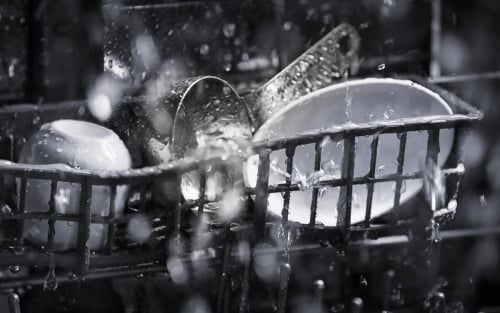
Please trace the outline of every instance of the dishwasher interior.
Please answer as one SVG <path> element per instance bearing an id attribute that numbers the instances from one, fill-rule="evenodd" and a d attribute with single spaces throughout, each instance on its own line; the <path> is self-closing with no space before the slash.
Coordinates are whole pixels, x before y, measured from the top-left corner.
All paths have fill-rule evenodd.
<path id="1" fill-rule="evenodd" d="M 0 78 L 0 309 L 4 312 L 430 312 L 500 312 L 496 294 L 499 284 L 497 189 L 500 154 L 496 140 L 498 67 L 495 30 L 500 7 L 495 1 L 361 1 L 143 1 L 62 1 L 0 1 L 0 23 L 2 40 Z M 396 79 L 425 90 L 448 105 L 451 114 L 390 118 L 408 98 L 395 96 L 394 108 L 388 107 L 378 119 L 314 129 L 239 145 L 204 146 L 199 137 L 184 144 L 182 131 L 189 132 L 227 109 L 205 109 L 195 101 L 195 111 L 188 111 L 191 90 L 200 104 L 220 89 L 233 106 L 287 68 L 293 72 L 279 89 L 300 88 L 294 99 L 278 96 L 286 104 L 346 85 L 346 102 L 358 79 Z M 43 124 L 62 119 L 81 120 L 101 125 L 114 131 L 129 149 L 132 168 L 125 170 L 99 170 L 21 163 L 23 151 Z M 301 54 L 317 46 L 340 58 L 350 55 L 345 67 L 330 64 L 325 78 L 303 64 Z M 327 34 L 340 25 L 351 25 L 354 30 L 348 43 Z M 176 128 L 180 103 L 185 106 L 187 125 Z M 190 156 L 176 151 L 196 142 L 201 148 Z M 376 210 L 382 195 L 389 205 L 382 213 Z M 421 154 L 425 163 L 412 166 L 416 154 Z M 303 218 L 295 218 L 299 206 L 304 212 Z M 339 43 L 326 43 L 332 37 Z"/>

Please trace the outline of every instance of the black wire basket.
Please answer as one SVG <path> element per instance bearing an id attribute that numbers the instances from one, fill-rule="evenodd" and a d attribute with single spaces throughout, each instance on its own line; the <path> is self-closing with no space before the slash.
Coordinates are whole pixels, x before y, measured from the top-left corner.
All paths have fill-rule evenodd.
<path id="1" fill-rule="evenodd" d="M 221 265 L 217 272 L 227 273 L 232 259 L 238 257 L 232 249 L 241 241 L 249 242 L 251 247 L 260 242 L 270 242 L 283 257 L 282 274 L 287 272 L 288 256 L 294 245 L 319 243 L 344 248 L 355 242 L 365 244 L 370 239 L 393 235 L 408 234 L 409 229 L 424 216 L 426 221 L 434 221 L 438 216 L 451 217 L 456 207 L 448 207 L 429 213 L 429 204 L 424 202 L 414 210 L 428 213 L 405 218 L 401 215 L 400 197 L 404 181 L 417 178 L 425 179 L 425 171 L 403 173 L 407 134 L 414 132 L 427 132 L 426 159 L 436 162 L 440 148 L 439 135 L 443 129 L 455 129 L 455 138 L 451 153 L 440 172 L 447 178 L 446 203 L 456 202 L 460 179 L 464 172 L 464 145 L 468 128 L 481 118 L 481 113 L 468 104 L 442 89 L 425 84 L 441 95 L 454 111 L 453 115 L 433 116 L 367 123 L 317 131 L 282 139 L 254 143 L 247 154 L 218 156 L 202 160 L 186 159 L 167 164 L 119 172 L 96 172 L 81 170 L 62 170 L 27 165 L 5 164 L 0 166 L 0 175 L 3 186 L 3 205 L 0 216 L 3 235 L 0 242 L 0 265 L 10 269 L 12 274 L 0 279 L 0 288 L 44 283 L 46 288 L 53 288 L 60 282 L 170 271 L 169 265 L 173 259 L 188 263 L 193 262 L 193 254 Z M 340 178 L 318 181 L 309 187 L 311 191 L 310 222 L 306 224 L 289 222 L 290 197 L 302 187 L 292 180 L 294 152 L 298 147 L 312 144 L 315 148 L 314 169 L 319 171 L 322 157 L 322 143 L 326 137 L 332 142 L 342 142 L 344 146 Z M 207 170 L 219 167 L 240 168 L 247 158 L 253 155 L 259 155 L 257 184 L 255 188 L 243 188 L 244 208 L 238 217 L 225 219 L 204 219 L 206 210 L 221 198 L 208 197 L 206 188 Z M 383 134 L 397 134 L 399 142 L 395 173 L 376 175 L 376 160 L 379 137 Z M 379 182 L 395 182 L 393 206 L 385 222 L 375 222 L 371 215 L 374 185 Z M 320 198 L 320 188 L 340 187 L 338 203 L 327 204 L 337 213 L 336 226 L 324 227 L 316 222 L 316 212 Z M 39 180 L 51 185 L 47 212 L 26 212 L 26 194 L 31 180 Z M 78 214 L 63 214 L 56 210 L 56 195 L 59 184 L 72 183 L 78 191 L 80 202 Z M 357 141 L 359 137 L 369 138 L 371 142 L 371 153 L 368 173 L 359 177 L 353 175 Z M 55 250 L 56 223 L 75 223 L 77 231 L 76 247 L 62 251 Z M 287 178 L 280 184 L 269 184 L 271 151 L 285 150 Z M 24 239 L 25 220 L 37 220 L 48 224 L 46 244 L 36 245 Z M 353 186 L 367 186 L 367 198 L 363 222 L 351 224 Z M 187 201 L 182 198 L 180 189 L 183 175 L 194 171 L 199 173 L 201 182 L 197 199 Z M 105 216 L 91 213 L 93 190 L 97 186 L 106 189 L 109 194 L 109 214 Z M 146 241 L 134 242 L 127 233 L 127 227 L 133 219 L 140 219 L 150 228 L 151 232 Z M 88 245 L 92 224 L 103 224 L 106 232 L 105 244 L 94 251 Z M 130 187 L 129 199 L 123 216 L 115 216 L 114 204 L 118 186 Z M 175 198 L 166 204 L 154 200 L 154 185 L 167 180 Z M 283 200 L 281 216 L 269 216 L 268 211 L 268 195 L 281 192 Z M 21 114 L 29 120 L 41 113 L 20 108 L 21 112 L 9 109 L 2 112 L 2 119 L 11 124 L 16 124 L 14 116 Z M 16 126 L 3 128 L 3 139 L 7 138 L 11 149 L 16 148 Z M 73 104 L 70 111 L 55 114 L 47 111 L 44 120 L 77 115 L 79 104 Z M 227 275 L 222 275 L 222 285 L 227 285 Z M 202 243 L 198 243 L 200 236 L 209 238 Z M 12 160 L 16 154 L 12 151 L 7 154 Z M 236 184 L 236 179 L 226 181 Z"/>

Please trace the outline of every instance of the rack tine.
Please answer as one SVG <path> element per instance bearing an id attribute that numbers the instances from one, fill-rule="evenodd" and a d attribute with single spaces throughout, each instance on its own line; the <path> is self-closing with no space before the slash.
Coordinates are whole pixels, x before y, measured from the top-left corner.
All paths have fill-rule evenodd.
<path id="1" fill-rule="evenodd" d="M 229 221 L 225 223 L 224 253 L 221 271 L 221 276 L 219 281 L 219 285 L 217 297 L 217 301 L 216 312 L 218 313 L 222 313 L 227 311 L 226 301 L 227 299 L 226 293 L 227 291 L 229 277 L 230 255 L 232 245 L 231 245 L 229 237 L 230 227 Z"/>
<path id="2" fill-rule="evenodd" d="M 391 222 L 392 226 L 396 226 L 399 219 L 400 207 L 401 190 L 403 182 L 403 180 L 401 177 L 404 167 L 406 143 L 407 139 L 407 132 L 397 133 L 397 135 L 400 141 L 398 157 L 397 158 L 397 177 L 395 183 L 395 192 L 393 209 L 392 216 L 392 220 Z"/>
<path id="3" fill-rule="evenodd" d="M 52 253 L 53 252 L 53 248 L 55 233 L 55 215 L 56 213 L 55 198 L 57 190 L 57 180 L 51 180 L 50 198 L 48 203 L 49 207 L 48 229 L 47 248 L 48 253 Z"/>
<path id="4" fill-rule="evenodd" d="M 312 307 L 313 305 L 312 312 L 315 313 L 321 313 L 322 309 L 323 298 L 325 285 L 323 280 L 318 279 L 314 281 L 313 292 L 313 296 Z"/>
<path id="5" fill-rule="evenodd" d="M 249 290 L 250 270 L 250 260 L 246 260 L 244 264 L 243 272 L 242 287 L 239 306 L 239 313 L 244 313 L 248 312 L 248 303 L 247 305 L 248 299 Z"/>
<path id="6" fill-rule="evenodd" d="M 20 179 L 21 180 L 20 187 L 20 192 L 18 209 L 18 213 L 22 213 L 21 214 L 25 213 L 27 186 L 27 179 L 25 175 L 22 175 Z M 17 223 L 17 245 L 20 247 L 24 245 L 24 220 L 19 220 Z"/>
<path id="7" fill-rule="evenodd" d="M 80 200 L 80 218 L 79 222 L 78 245 L 78 250 L 82 257 L 79 272 L 81 279 L 88 270 L 90 261 L 90 249 L 89 242 L 91 215 L 91 210 L 90 210 L 92 198 L 92 186 L 87 177 L 83 178 L 81 183 Z"/>
<path id="8" fill-rule="evenodd" d="M 351 312 L 354 313 L 360 313 L 362 312 L 363 304 L 363 300 L 360 298 L 358 297 L 356 297 L 352 299 L 351 306 Z"/>
<path id="9" fill-rule="evenodd" d="M 22 175 L 20 179 L 21 179 L 20 188 L 19 207 L 19 211 L 20 213 L 24 213 L 25 211 L 26 202 L 27 184 L 27 180 L 26 175 Z"/>
<path id="10" fill-rule="evenodd" d="M 383 289 L 384 287 L 383 293 L 384 291 L 383 298 L 383 305 L 382 309 L 387 310 L 390 308 L 392 291 L 393 286 L 393 282 L 395 275 L 395 271 L 391 269 L 387 271 L 386 271 L 383 276 Z"/>
<path id="11" fill-rule="evenodd" d="M 462 124 L 458 124 L 455 130 L 456 136 L 456 143 L 453 150 L 450 154 L 451 157 L 453 157 L 451 165 L 463 166 L 465 154 L 465 142 L 469 133 L 469 128 Z M 457 174 L 450 178 L 450 193 L 449 191 L 451 201 L 456 201 L 458 194 L 460 183 L 461 174 Z"/>
<path id="12" fill-rule="evenodd" d="M 198 200 L 198 230 L 201 231 L 203 223 L 204 203 L 206 188 L 206 177 L 207 173 L 205 168 L 200 168 L 199 171 L 200 176 L 200 181 Z"/>
<path id="13" fill-rule="evenodd" d="M 434 161 L 434 164 L 437 164 L 437 159 L 440 149 L 439 141 L 440 131 L 437 127 L 428 131 L 427 151 L 426 156 L 426 160 L 430 159 Z"/>
<path id="14" fill-rule="evenodd" d="M 282 263 L 280 267 L 279 291 L 278 300 L 278 308 L 277 312 L 280 313 L 285 313 L 287 296 L 288 288 L 288 284 L 290 276 L 291 271 L 291 267 L 289 263 Z"/>
<path id="15" fill-rule="evenodd" d="M 291 146 L 293 147 L 287 147 L 286 150 L 286 157 L 287 155 L 286 164 L 286 171 L 288 175 L 285 179 L 285 183 L 286 187 L 290 187 L 292 180 L 293 164 L 293 160 L 295 152 L 295 146 Z M 283 197 L 284 201 L 283 200 L 282 221 L 285 226 L 288 222 L 289 209 L 290 197 L 290 191 L 286 190 L 284 193 Z"/>
<path id="16" fill-rule="evenodd" d="M 173 221 L 174 219 L 172 243 L 175 246 L 170 248 L 171 252 L 178 256 L 181 252 L 182 248 L 181 241 L 181 197 L 182 193 L 181 188 L 181 180 L 182 174 L 178 173 L 172 177 L 173 181 L 177 182 L 176 184 L 172 184 L 171 188 L 175 188 L 175 190 L 172 190 L 172 194 L 176 195 L 175 204 L 173 208 L 173 214 L 174 212 Z"/>
<path id="17" fill-rule="evenodd" d="M 355 148 L 355 136 L 350 134 L 349 136 L 344 139 L 344 154 L 342 160 L 342 178 L 346 181 L 345 185 L 340 188 L 339 198 L 337 204 L 337 225 L 340 229 L 344 240 L 349 236 L 351 215 L 352 196 L 354 168 Z"/>
<path id="18" fill-rule="evenodd" d="M 367 199 L 366 204 L 365 219 L 364 223 L 366 228 L 370 227 L 371 212 L 373 200 L 374 188 L 374 182 L 370 180 L 367 184 Z M 372 179 L 376 177 L 375 176 L 377 157 L 379 137 L 378 135 L 373 138 L 371 145 L 371 149 L 370 166 L 369 171 L 366 177 Z"/>
<path id="19" fill-rule="evenodd" d="M 110 189 L 110 203 L 108 219 L 109 222 L 106 243 L 106 251 L 107 253 L 111 253 L 113 244 L 116 227 L 114 220 L 115 216 L 115 212 L 116 192 L 117 186 L 113 184 L 109 187 Z"/>
<path id="20" fill-rule="evenodd" d="M 289 257 L 288 241 L 289 237 L 289 228 L 288 219 L 289 211 L 290 195 L 290 191 L 286 190 L 283 197 L 284 199 L 283 203 L 282 216 L 282 225 L 284 234 L 283 237 L 283 249 L 282 253 L 286 261 L 288 261 Z M 293 163 L 293 159 L 295 152 L 295 146 L 291 146 L 286 148 L 286 157 L 287 155 L 286 164 L 286 170 L 288 174 L 286 178 L 286 186 L 289 187 L 292 181 Z"/>
<path id="21" fill-rule="evenodd" d="M 437 171 L 438 161 L 438 156 L 440 148 L 439 144 L 439 140 L 440 130 L 435 128 L 432 129 L 428 130 L 428 136 L 426 156 L 427 176 L 424 180 L 424 185 L 426 185 L 426 181 L 431 180 L 431 187 L 429 191 L 431 194 L 429 195 L 431 204 L 426 208 L 428 209 L 426 213 L 427 218 L 432 218 L 434 210 L 438 210 L 442 208 L 443 203 L 438 203 L 438 196 L 434 197 L 434 190 L 435 192 L 434 183 L 434 179 L 438 179 L 434 175 L 436 169 Z"/>
<path id="22" fill-rule="evenodd" d="M 317 209 L 318 200 L 319 188 L 315 187 L 314 187 L 312 192 L 311 207 L 310 221 L 309 223 L 310 227 L 314 227 L 316 223 L 316 219 Z M 320 170 L 321 168 L 322 145 L 322 140 L 321 142 L 316 142 L 315 147 L 315 156 L 314 171 L 316 172 Z"/>
<path id="23" fill-rule="evenodd" d="M 266 232 L 267 206 L 268 198 L 270 159 L 271 149 L 263 149 L 259 154 L 258 179 L 257 179 L 255 207 L 254 218 L 254 222 L 257 242 L 265 238 Z"/>
<path id="24" fill-rule="evenodd" d="M 139 202 L 139 208 L 140 212 L 144 212 L 145 210 L 145 205 L 147 201 L 147 184 L 143 183 L 142 183 L 139 188 L 139 195 L 140 193 Z"/>
<path id="25" fill-rule="evenodd" d="M 8 303 L 9 313 L 21 313 L 20 300 L 19 296 L 15 293 L 12 293 L 7 296 L 8 300 Z"/>

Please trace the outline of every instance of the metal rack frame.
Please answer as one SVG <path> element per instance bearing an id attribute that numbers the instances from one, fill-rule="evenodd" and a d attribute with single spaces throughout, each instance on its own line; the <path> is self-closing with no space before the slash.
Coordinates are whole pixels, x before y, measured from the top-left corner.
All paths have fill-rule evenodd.
<path id="1" fill-rule="evenodd" d="M 329 129 L 300 135 L 282 140 L 255 143 L 246 155 L 216 157 L 205 160 L 188 159 L 169 164 L 121 172 L 99 173 L 80 170 L 68 171 L 49 169 L 38 166 L 0 166 L 0 176 L 19 181 L 19 205 L 10 212 L 0 212 L 1 221 L 17 221 L 16 233 L 8 244 L 4 244 L 0 256 L 1 265 L 7 266 L 11 265 L 47 267 L 51 271 L 64 266 L 67 272 L 57 278 L 63 281 L 73 280 L 77 277 L 95 278 L 139 272 L 146 272 L 166 270 L 164 265 L 170 251 L 181 252 L 179 248 L 171 246 L 166 238 L 174 238 L 174 245 L 181 245 L 181 214 L 198 207 L 198 218 L 202 216 L 204 205 L 210 202 L 203 196 L 196 200 L 181 203 L 180 192 L 177 204 L 172 207 L 162 207 L 147 211 L 145 207 L 152 195 L 147 186 L 158 180 L 167 179 L 179 180 L 182 174 L 192 171 L 204 171 L 208 166 L 218 164 L 241 164 L 245 158 L 253 154 L 259 154 L 260 158 L 257 188 L 244 190 L 247 196 L 255 195 L 253 219 L 245 221 L 254 235 L 252 242 L 265 240 L 273 223 L 267 220 L 267 196 L 271 193 L 282 192 L 284 196 L 282 217 L 281 222 L 286 232 L 293 228 L 301 227 L 306 238 L 312 242 L 317 239 L 324 238 L 347 246 L 350 242 L 374 233 L 397 234 L 396 229 L 407 229 L 408 225 L 398 220 L 400 191 L 403 180 L 422 178 L 423 172 L 403 173 L 406 133 L 417 131 L 428 131 L 427 157 L 436 160 L 439 149 L 439 133 L 441 129 L 450 128 L 456 129 L 457 138 L 447 168 L 443 168 L 443 174 L 454 180 L 454 189 L 449 191 L 450 199 L 457 198 L 459 179 L 463 172 L 463 145 L 468 125 L 481 119 L 481 113 L 462 101 L 441 90 L 441 94 L 451 105 L 457 114 L 446 116 L 436 116 L 370 123 Z M 289 179 L 282 185 L 269 185 L 269 158 L 271 151 L 282 149 L 287 151 L 287 172 L 291 173 L 293 161 L 293 151 L 300 145 L 315 144 L 316 153 L 314 167 L 318 168 L 321 158 L 321 142 L 326 137 L 335 142 L 343 141 L 345 146 L 342 164 L 342 178 L 322 181 L 314 186 L 309 225 L 292 225 L 287 222 L 290 194 L 301 189 Z M 111 204 L 116 196 L 116 186 L 121 185 L 143 186 L 136 191 L 140 198 L 134 205 L 141 211 L 161 220 L 168 213 L 174 222 L 168 227 L 166 236 L 151 246 L 140 248 L 134 252 L 113 247 L 117 225 L 126 223 L 135 213 L 131 212 L 122 217 L 92 215 L 89 210 L 92 199 L 91 187 L 100 185 L 111 187 Z M 372 227 L 370 213 L 374 182 L 395 181 L 396 186 L 391 223 L 384 226 Z M 378 177 L 374 176 L 375 158 L 377 150 L 378 135 L 388 133 L 399 134 L 398 172 Z M 343 194 L 336 206 L 338 216 L 337 227 L 322 229 L 315 228 L 315 213 L 318 201 L 318 189 L 325 186 L 341 188 Z M 29 213 L 24 212 L 27 182 L 30 178 L 51 181 L 49 212 Z M 56 213 L 54 199 L 58 182 L 72 182 L 80 185 L 80 215 Z M 79 222 L 78 249 L 71 251 L 54 251 L 55 221 Z M 23 240 L 23 221 L 29 219 L 39 219 L 48 221 L 49 228 L 46 246 L 42 248 L 29 245 Z M 353 171 L 356 137 L 372 136 L 370 170 L 366 175 L 356 178 Z M 364 222 L 360 225 L 351 225 L 350 216 L 353 185 L 366 185 L 368 189 L 368 198 Z M 107 246 L 103 251 L 91 251 L 86 243 L 89 237 L 89 226 L 92 222 L 109 225 Z M 219 239 L 214 246 L 218 250 L 226 245 L 224 239 L 229 228 L 224 226 Z M 23 280 L 0 281 L 2 287 L 22 284 Z M 37 282 L 41 283 L 47 278 L 42 275 Z M 204 185 L 199 192 L 205 195 Z"/>

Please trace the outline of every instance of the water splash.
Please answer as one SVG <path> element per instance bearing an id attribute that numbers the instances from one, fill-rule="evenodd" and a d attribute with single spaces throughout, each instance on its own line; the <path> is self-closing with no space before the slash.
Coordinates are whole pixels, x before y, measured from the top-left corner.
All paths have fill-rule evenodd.
<path id="1" fill-rule="evenodd" d="M 426 168 L 424 170 L 424 191 L 426 198 L 430 205 L 433 212 L 443 207 L 445 199 L 445 194 L 446 188 L 443 173 L 442 175 L 441 169 L 432 159 L 428 159 Z"/>
<path id="2" fill-rule="evenodd" d="M 351 91 L 350 90 L 349 86 L 346 86 L 345 103 L 346 101 L 346 117 L 347 122 L 351 122 L 352 110 L 352 102 L 353 96 Z"/>
<path id="3" fill-rule="evenodd" d="M 273 173 L 278 174 L 278 175 L 283 177 L 284 178 L 291 178 L 291 175 L 287 172 L 280 168 L 275 164 L 271 162 L 270 167 L 270 169 Z"/>
<path id="4" fill-rule="evenodd" d="M 58 283 L 56 274 L 54 269 L 50 269 L 45 278 L 43 285 L 43 289 L 47 291 L 55 291 L 58 287 Z"/>
<path id="5" fill-rule="evenodd" d="M 224 180 L 222 173 L 216 171 L 216 172 L 212 173 L 207 177 L 206 182 L 206 188 L 205 192 L 206 196 L 209 201 L 215 201 L 219 195 L 220 196 L 223 192 Z"/>
<path id="6" fill-rule="evenodd" d="M 230 220 L 236 217 L 240 213 L 243 206 L 244 200 L 242 193 L 240 189 L 232 189 L 224 194 L 218 213 L 222 218 L 226 220 Z"/>
<path id="7" fill-rule="evenodd" d="M 322 169 L 325 173 L 325 178 L 332 179 L 341 177 L 340 165 L 336 163 L 333 159 L 331 159 L 327 161 L 322 163 L 321 167 Z"/>
<path id="8" fill-rule="evenodd" d="M 67 212 L 68 205 L 70 204 L 71 190 L 70 188 L 59 188 L 54 198 L 55 202 L 55 206 L 56 212 L 58 212 L 62 213 Z"/>
<path id="9" fill-rule="evenodd" d="M 299 189 L 305 191 L 310 190 L 314 187 L 317 187 L 317 185 L 320 181 L 320 180 L 326 176 L 326 172 L 323 170 L 315 171 L 307 174 L 302 172 L 300 169 L 295 166 L 294 167 L 294 177 L 297 182 Z"/>

